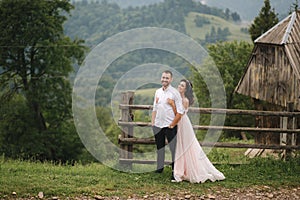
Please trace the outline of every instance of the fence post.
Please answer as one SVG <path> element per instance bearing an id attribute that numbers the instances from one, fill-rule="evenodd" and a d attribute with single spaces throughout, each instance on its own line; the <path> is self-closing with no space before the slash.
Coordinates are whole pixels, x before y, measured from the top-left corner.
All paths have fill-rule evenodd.
<path id="1" fill-rule="evenodd" d="M 133 145 L 131 144 L 122 144 L 121 142 L 120 146 L 121 148 L 119 158 L 122 159 L 132 159 L 133 157 L 133 153 L 132 155 L 133 149 Z M 122 92 L 122 102 L 120 103 L 127 105 L 132 105 L 133 103 L 134 96 L 134 92 L 132 91 Z M 121 110 L 121 121 L 124 122 L 129 122 L 133 121 L 134 115 L 133 117 L 132 110 L 128 108 L 125 108 Z M 133 136 L 133 126 L 123 126 L 122 129 L 121 138 L 132 138 Z M 126 168 L 127 166 L 130 170 L 132 167 L 132 163 L 130 162 L 126 162 Z M 119 162 L 120 164 L 124 164 L 125 163 Z"/>
<path id="2" fill-rule="evenodd" d="M 294 117 L 288 117 L 287 122 L 287 129 L 294 129 Z M 292 145 L 293 135 L 293 133 L 287 133 L 286 144 L 287 145 Z M 292 156 L 292 149 L 286 149 L 286 160 L 290 160 Z M 288 103 L 287 110 L 288 108 L 288 112 L 294 112 L 294 103 Z"/>

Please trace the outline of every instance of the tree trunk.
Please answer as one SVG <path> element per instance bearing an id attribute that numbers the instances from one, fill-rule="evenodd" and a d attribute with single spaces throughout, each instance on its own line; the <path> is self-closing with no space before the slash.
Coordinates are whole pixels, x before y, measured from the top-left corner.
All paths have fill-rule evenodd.
<path id="1" fill-rule="evenodd" d="M 46 128 L 46 123 L 40 108 L 40 106 L 38 102 L 34 100 L 29 100 L 28 98 L 29 104 L 34 114 L 34 119 L 36 123 L 37 127 L 40 132 L 44 131 L 48 128 Z"/>

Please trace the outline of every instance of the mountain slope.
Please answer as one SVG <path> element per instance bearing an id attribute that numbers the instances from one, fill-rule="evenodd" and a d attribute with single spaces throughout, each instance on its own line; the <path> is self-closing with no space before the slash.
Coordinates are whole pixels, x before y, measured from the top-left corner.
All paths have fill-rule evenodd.
<path id="1" fill-rule="evenodd" d="M 227 8 L 233 12 L 237 12 L 241 16 L 242 20 L 247 21 L 252 21 L 258 14 L 260 10 L 264 4 L 264 0 L 194 0 L 200 2 L 207 5 L 225 10 Z M 275 11 L 279 16 L 281 18 L 288 15 L 291 7 L 292 7 L 296 0 L 270 0 L 271 5 L 275 10 Z M 165 0 L 107 0 L 107 2 L 112 3 L 116 3 L 122 8 L 141 6 L 145 6 L 162 2 Z M 71 0 L 74 2 L 83 2 L 81 1 L 89 2 L 93 2 L 97 0 Z"/>
<path id="2" fill-rule="evenodd" d="M 185 19 L 185 25 L 187 34 L 191 36 L 192 38 L 201 40 L 202 41 L 205 39 L 205 35 L 209 33 L 210 33 L 211 27 L 214 26 L 215 28 L 219 28 L 223 29 L 227 27 L 229 30 L 231 34 L 228 38 L 228 40 L 238 40 L 251 41 L 250 36 L 251 35 L 241 32 L 241 28 L 247 28 L 247 25 L 233 23 L 225 20 L 219 17 L 218 17 L 211 15 L 204 14 L 193 12 L 192 12 L 188 14 L 188 15 Z M 197 27 L 194 21 L 196 17 L 197 16 L 201 16 L 206 18 L 209 19 L 210 23 L 202 26 L 203 27 Z"/>
<path id="3" fill-rule="evenodd" d="M 227 8 L 234 12 L 236 12 L 241 16 L 242 20 L 248 21 L 252 21 L 258 14 L 264 4 L 264 0 L 201 0 L 201 2 L 206 4 L 206 5 L 223 9 Z M 295 1 L 296 0 L 270 0 L 271 6 L 273 8 L 274 8 L 276 13 L 278 13 L 280 18 L 287 16 L 291 7 Z"/>

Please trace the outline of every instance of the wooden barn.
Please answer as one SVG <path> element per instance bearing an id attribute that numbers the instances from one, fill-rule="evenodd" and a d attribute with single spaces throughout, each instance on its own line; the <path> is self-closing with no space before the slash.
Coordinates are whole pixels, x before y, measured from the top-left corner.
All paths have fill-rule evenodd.
<path id="1" fill-rule="evenodd" d="M 279 111 L 291 109 L 300 111 L 300 11 L 296 11 L 281 21 L 254 41 L 254 47 L 246 68 L 245 72 L 238 84 L 235 91 L 240 94 L 246 95 L 252 97 L 258 110 L 274 110 Z M 285 127 L 285 123 L 284 119 L 277 117 L 270 118 L 258 117 L 255 124 L 259 127 L 263 126 L 271 128 Z M 256 135 L 255 139 L 256 143 L 273 144 L 277 144 L 282 143 L 282 135 L 267 134 Z M 294 123 L 299 127 L 299 121 Z"/>
<path id="2" fill-rule="evenodd" d="M 288 103 L 293 102 L 295 109 L 300 110 L 300 32 L 300 11 L 293 13 L 258 38 L 254 41 L 255 45 L 245 73 L 239 82 L 236 91 L 238 93 L 253 97 L 253 98 L 266 101 L 286 108 Z"/>

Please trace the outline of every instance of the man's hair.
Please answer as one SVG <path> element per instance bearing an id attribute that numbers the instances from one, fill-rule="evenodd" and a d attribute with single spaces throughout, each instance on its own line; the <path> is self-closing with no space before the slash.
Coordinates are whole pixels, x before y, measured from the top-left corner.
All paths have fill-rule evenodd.
<path id="1" fill-rule="evenodd" d="M 166 70 L 162 72 L 164 73 L 172 75 L 171 76 L 172 78 L 173 75 L 171 71 L 170 70 Z"/>

